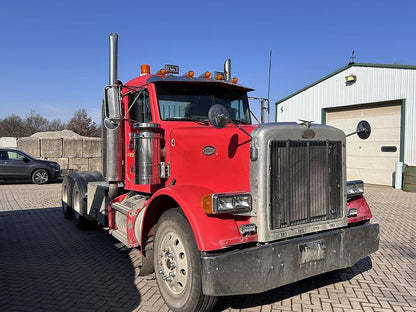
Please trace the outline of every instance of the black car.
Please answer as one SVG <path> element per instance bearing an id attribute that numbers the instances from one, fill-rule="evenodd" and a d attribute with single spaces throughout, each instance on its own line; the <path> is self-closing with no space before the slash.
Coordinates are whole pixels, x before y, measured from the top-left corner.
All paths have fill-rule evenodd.
<path id="1" fill-rule="evenodd" d="M 0 180 L 31 180 L 37 184 L 44 184 L 61 176 L 59 163 L 52 161 L 35 159 L 35 158 L 19 150 L 4 148 L 0 148 Z"/>

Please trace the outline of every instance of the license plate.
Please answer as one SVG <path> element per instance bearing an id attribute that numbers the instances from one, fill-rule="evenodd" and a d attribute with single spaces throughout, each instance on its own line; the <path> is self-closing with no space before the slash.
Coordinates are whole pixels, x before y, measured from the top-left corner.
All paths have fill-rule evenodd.
<path id="1" fill-rule="evenodd" d="M 326 245 L 325 240 L 322 239 L 301 244 L 298 245 L 298 252 L 299 250 L 298 259 L 298 264 L 303 264 L 311 262 L 325 260 L 326 258 Z"/>

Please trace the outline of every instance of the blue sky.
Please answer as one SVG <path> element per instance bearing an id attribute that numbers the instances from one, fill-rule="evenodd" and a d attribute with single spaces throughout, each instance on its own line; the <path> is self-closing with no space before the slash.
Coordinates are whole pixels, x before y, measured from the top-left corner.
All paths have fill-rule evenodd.
<path id="1" fill-rule="evenodd" d="M 232 75 L 238 77 L 239 83 L 256 89 L 250 96 L 267 97 L 269 52 L 273 50 L 270 98 L 273 110 L 270 119 L 274 121 L 274 102 L 344 66 L 350 61 L 351 51 L 355 50 L 357 63 L 416 64 L 415 17 L 416 1 L 355 0 L 345 1 L 270 0 L 260 1 L 231 0 L 189 1 L 110 1 L 104 0 L 48 1 L 14 0 L 2 2 L 0 13 L 0 119 L 14 113 L 24 117 L 32 110 L 50 119 L 69 120 L 76 109 L 85 108 L 97 122 L 104 87 L 108 82 L 108 35 L 112 32 L 119 33 L 119 79 L 125 82 L 138 75 L 140 64 L 149 63 L 153 73 L 168 63 L 179 65 L 182 73 L 192 69 L 198 74 L 207 71 L 222 71 L 225 58 L 232 58 Z M 259 102 L 252 102 L 254 111 L 259 118 Z"/>

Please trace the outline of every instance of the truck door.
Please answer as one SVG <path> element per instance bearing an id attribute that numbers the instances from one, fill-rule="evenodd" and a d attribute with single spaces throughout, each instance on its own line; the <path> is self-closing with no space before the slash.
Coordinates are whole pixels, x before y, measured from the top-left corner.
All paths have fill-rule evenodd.
<path id="1" fill-rule="evenodd" d="M 134 134 L 137 132 L 134 128 L 134 124 L 143 123 L 150 123 L 152 120 L 152 116 L 149 96 L 149 92 L 147 88 L 142 88 L 135 92 L 130 94 L 128 99 L 129 103 L 128 106 L 129 112 L 127 118 L 128 120 L 126 132 L 130 134 L 128 139 L 129 141 L 127 145 L 126 162 L 127 166 L 126 171 L 126 178 L 130 183 L 135 183 L 135 166 L 134 143 Z"/>

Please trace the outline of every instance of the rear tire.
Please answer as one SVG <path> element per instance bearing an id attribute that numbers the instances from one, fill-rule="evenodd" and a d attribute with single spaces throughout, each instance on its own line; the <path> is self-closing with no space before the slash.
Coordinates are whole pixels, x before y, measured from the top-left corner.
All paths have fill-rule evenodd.
<path id="1" fill-rule="evenodd" d="M 161 294 L 169 308 L 173 311 L 191 312 L 196 311 L 202 312 L 211 310 L 217 302 L 217 297 L 206 296 L 202 292 L 201 270 L 200 255 L 192 230 L 186 218 L 178 207 L 164 212 L 159 220 L 156 231 L 154 247 L 154 265 L 157 283 Z"/>
<path id="2" fill-rule="evenodd" d="M 62 202 L 63 213 L 65 218 L 68 219 L 73 219 L 74 214 L 72 206 L 72 200 L 74 184 L 74 180 L 69 176 L 65 175 L 63 179 L 62 184 L 61 194 Z"/>
<path id="3" fill-rule="evenodd" d="M 89 221 L 85 218 L 86 210 L 86 199 L 83 198 L 83 195 L 80 187 L 78 183 L 76 181 L 73 188 L 72 196 L 73 212 L 73 217 L 75 224 L 78 229 L 83 230 L 87 229 L 90 225 L 90 221 Z"/>
<path id="4" fill-rule="evenodd" d="M 32 181 L 36 184 L 44 184 L 48 182 L 49 180 L 49 172 L 45 169 L 36 169 L 32 174 Z"/>

